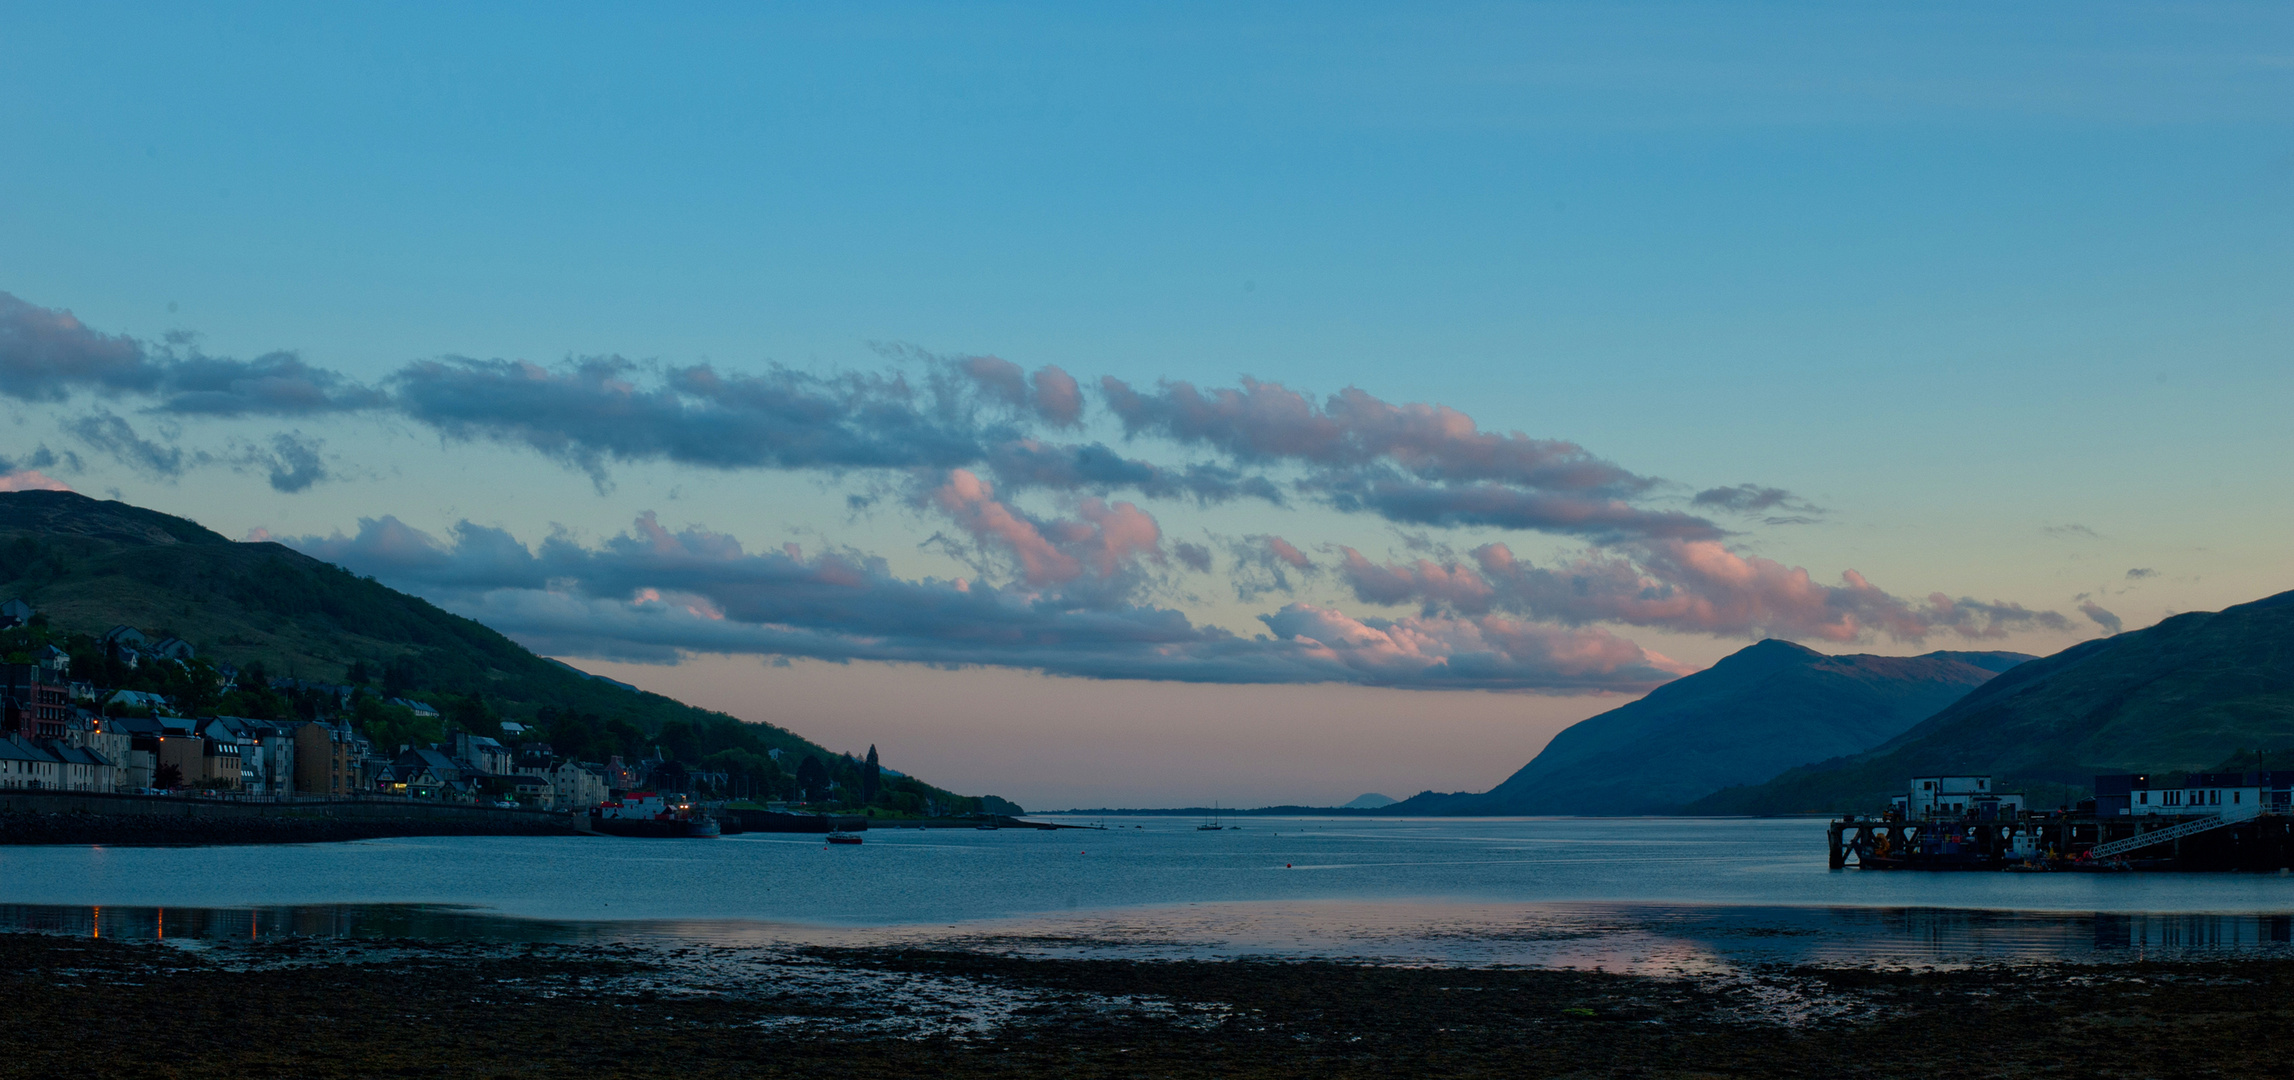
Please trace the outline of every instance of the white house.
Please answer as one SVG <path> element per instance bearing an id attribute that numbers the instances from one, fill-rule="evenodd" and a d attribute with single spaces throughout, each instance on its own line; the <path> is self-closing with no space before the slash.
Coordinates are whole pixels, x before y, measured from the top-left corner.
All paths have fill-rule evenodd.
<path id="1" fill-rule="evenodd" d="M 52 755 L 30 743 L 10 737 L 0 737 L 0 788 L 56 789 L 62 778 L 62 764 Z"/>
<path id="2" fill-rule="evenodd" d="M 1908 819 L 1935 817 L 1956 818 L 1990 804 L 1996 814 L 2015 814 L 2024 808 L 2023 793 L 2004 793 L 1993 790 L 1990 776 L 1929 776 L 1912 778 L 1908 795 L 1894 800 L 1895 807 Z"/>
<path id="3" fill-rule="evenodd" d="M 2222 814 L 2246 811 L 2263 804 L 2265 790 L 2255 782 L 2262 774 L 2232 773 L 2191 773 L 2180 787 L 2151 788 L 2146 786 L 2132 787 L 2128 794 L 2128 811 L 2133 816 Z"/>

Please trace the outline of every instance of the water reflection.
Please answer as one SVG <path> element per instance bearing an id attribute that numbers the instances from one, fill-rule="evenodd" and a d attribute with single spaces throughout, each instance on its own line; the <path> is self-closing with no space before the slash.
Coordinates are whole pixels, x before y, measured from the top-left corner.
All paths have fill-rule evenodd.
<path id="1" fill-rule="evenodd" d="M 1343 957 L 1387 962 L 1492 964 L 1692 975 L 1761 964 L 1874 964 L 1914 967 L 2007 961 L 2113 962 L 2122 960 L 2294 955 L 2294 916 L 2274 914 L 2011 912 L 1937 908 L 1737 907 L 1613 904 L 1487 905 L 1443 903 L 1241 903 L 1180 905 L 924 927 L 835 928 L 730 920 L 571 921 L 518 918 L 449 905 L 331 904 L 235 908 L 0 905 L 0 928 L 211 947 L 292 938 L 407 939 L 512 943 L 602 944 L 632 942 L 757 947 L 819 945 L 965 948 L 1023 955 L 1169 959 L 1230 956 Z"/>

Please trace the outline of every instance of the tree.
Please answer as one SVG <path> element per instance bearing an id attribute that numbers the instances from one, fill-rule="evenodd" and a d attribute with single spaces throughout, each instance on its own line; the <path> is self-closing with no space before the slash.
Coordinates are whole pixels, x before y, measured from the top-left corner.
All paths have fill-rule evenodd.
<path id="1" fill-rule="evenodd" d="M 828 769 L 813 755 L 807 754 L 800 763 L 796 771 L 796 781 L 800 800 L 808 802 L 826 800 L 830 784 Z"/>
<path id="2" fill-rule="evenodd" d="M 387 755 L 394 755 L 400 746 L 428 746 L 444 740 L 442 723 L 436 717 L 420 717 L 407 707 L 390 704 L 370 695 L 361 694 L 353 704 L 352 719 L 374 742 L 378 750 Z"/>
<path id="3" fill-rule="evenodd" d="M 881 779 L 881 770 L 877 748 L 872 743 L 868 750 L 862 775 L 862 791 L 864 803 L 875 803 L 879 791 Z"/>
<path id="4" fill-rule="evenodd" d="M 408 657 L 400 657 L 392 660 L 386 664 L 383 673 L 383 693 L 385 697 L 403 697 L 414 688 L 414 664 Z"/>
<path id="5" fill-rule="evenodd" d="M 682 761 L 696 761 L 703 757 L 700 740 L 693 725 L 681 720 L 670 720 L 662 723 L 655 741 L 665 751 L 665 756 Z"/>
<path id="6" fill-rule="evenodd" d="M 217 710 L 222 713 L 259 719 L 273 720 L 286 717 L 291 709 L 290 703 L 270 686 L 267 672 L 262 662 L 258 660 L 250 663 L 240 674 L 233 690 L 224 696 Z"/>
<path id="7" fill-rule="evenodd" d="M 489 705 L 481 693 L 474 692 L 465 696 L 453 699 L 448 706 L 448 718 L 457 727 L 472 734 L 495 738 L 501 735 L 500 718 Z"/>
<path id="8" fill-rule="evenodd" d="M 181 768 L 173 763 L 163 763 L 158 766 L 154 773 L 152 781 L 155 789 L 170 790 L 183 786 L 183 778 Z"/>

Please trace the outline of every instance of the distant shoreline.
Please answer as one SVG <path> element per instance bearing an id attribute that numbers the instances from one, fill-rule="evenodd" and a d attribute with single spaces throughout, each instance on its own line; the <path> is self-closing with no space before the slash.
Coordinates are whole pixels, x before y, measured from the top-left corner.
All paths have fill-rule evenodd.
<path id="1" fill-rule="evenodd" d="M 1828 820 L 1839 815 L 1826 813 L 1773 814 L 1686 814 L 1588 815 L 1547 814 L 1502 814 L 1482 813 L 1456 814 L 1422 811 L 1397 811 L 1395 807 L 1366 808 L 1290 806 L 1271 806 L 1247 809 L 1198 807 L 1180 808 L 1081 809 L 1036 811 L 1027 816 L 1059 816 L 1068 817 L 1117 816 L 1206 817 L 1309 816 L 1419 818 L 1565 818 L 1585 820 L 1636 820 L 1660 818 L 1693 818 L 1703 820 L 1723 820 L 1732 818 Z"/>

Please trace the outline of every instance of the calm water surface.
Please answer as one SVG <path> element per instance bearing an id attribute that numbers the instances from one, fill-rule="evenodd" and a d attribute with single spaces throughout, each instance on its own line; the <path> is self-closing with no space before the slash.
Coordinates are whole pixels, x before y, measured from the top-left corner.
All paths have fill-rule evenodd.
<path id="1" fill-rule="evenodd" d="M 1828 870 L 1822 821 L 1673 819 L 1244 819 L 1241 829 L 1201 833 L 1188 818 L 1107 818 L 1108 831 L 871 830 L 858 848 L 769 833 L 685 841 L 602 838 L 419 838 L 322 845 L 177 848 L 69 847 L 0 848 L 0 924 L 156 937 L 232 937 L 287 933 L 565 940 L 676 938 L 713 941 L 855 943 L 940 942 L 1048 953 L 1340 955 L 1409 960 L 1686 969 L 1751 960 L 1883 960 L 1914 963 L 2021 957 L 2077 958 L 2221 951 L 2293 954 L 2294 876 L 1923 874 Z"/>

